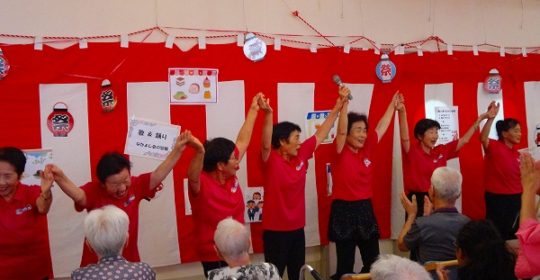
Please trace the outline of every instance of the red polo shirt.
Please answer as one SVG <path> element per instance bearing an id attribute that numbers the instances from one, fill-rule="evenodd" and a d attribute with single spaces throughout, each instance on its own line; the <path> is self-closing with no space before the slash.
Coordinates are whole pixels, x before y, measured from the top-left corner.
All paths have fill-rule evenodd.
<path id="1" fill-rule="evenodd" d="M 85 192 L 87 205 L 85 207 L 75 204 L 76 211 L 80 211 L 85 210 L 90 211 L 108 205 L 114 205 L 123 210 L 127 213 L 130 222 L 129 227 L 129 237 L 127 245 L 124 249 L 122 254 L 128 261 L 135 262 L 139 262 L 140 258 L 138 250 L 138 230 L 139 204 L 141 200 L 147 198 L 149 199 L 154 197 L 156 192 L 161 190 L 161 185 L 150 191 L 150 179 L 151 173 L 147 173 L 140 175 L 131 177 L 131 185 L 128 189 L 128 193 L 124 198 L 118 199 L 110 196 L 102 186 L 100 182 L 89 182 L 80 188 Z M 97 263 L 98 259 L 96 255 L 85 242 L 83 250 L 83 254 L 81 262 L 81 268 L 89 264 Z"/>
<path id="2" fill-rule="evenodd" d="M 490 139 L 487 150 L 485 148 L 484 169 L 484 186 L 486 191 L 498 194 L 518 194 L 522 192 L 521 177 L 520 175 L 519 160 L 520 153 L 515 149 L 516 145 L 512 148 L 508 147 L 504 142 Z"/>
<path id="3" fill-rule="evenodd" d="M 30 186 L 19 184 L 12 200 L 9 203 L 0 197 L 0 279 L 42 279 L 46 277 L 52 278 L 52 268 L 48 236 L 47 220 L 46 215 L 38 213 L 36 201 L 41 192 L 40 186 Z"/>
<path id="4" fill-rule="evenodd" d="M 333 185 L 332 198 L 347 201 L 354 201 L 371 198 L 372 197 L 373 155 L 378 139 L 377 132 L 369 133 L 364 145 L 355 153 L 346 143 L 341 152 L 338 156 L 332 168 L 332 175 Z"/>
<path id="5" fill-rule="evenodd" d="M 265 183 L 264 188 L 265 202 L 265 206 L 263 222 L 263 228 L 267 230 L 282 231 L 289 231 L 299 229 L 305 227 L 305 192 L 306 174 L 308 166 L 308 159 L 312 157 L 316 147 L 316 138 L 313 136 L 303 142 L 296 157 L 292 157 L 289 161 L 285 160 L 276 150 L 272 150 L 265 165 Z"/>
<path id="6" fill-rule="evenodd" d="M 225 218 L 230 217 L 244 224 L 244 212 L 245 206 L 242 192 L 240 185 L 236 176 L 232 177 L 222 185 L 207 173 L 203 171 L 200 175 L 200 191 L 196 196 L 189 189 L 189 199 L 191 203 L 193 217 L 197 239 L 197 245 L 200 260 L 206 262 L 211 262 L 220 260 L 214 248 L 214 234 L 218 223 Z"/>
<path id="7" fill-rule="evenodd" d="M 439 167 L 446 166 L 447 160 L 458 156 L 458 152 L 456 151 L 458 140 L 456 140 L 446 144 L 438 145 L 431 150 L 429 154 L 423 150 L 419 141 L 415 145 L 411 145 L 408 153 L 402 151 L 403 157 L 403 173 L 405 186 L 405 190 L 407 193 L 412 191 L 417 192 L 426 192 L 430 189 L 431 183 L 431 177 L 434 170 Z"/>

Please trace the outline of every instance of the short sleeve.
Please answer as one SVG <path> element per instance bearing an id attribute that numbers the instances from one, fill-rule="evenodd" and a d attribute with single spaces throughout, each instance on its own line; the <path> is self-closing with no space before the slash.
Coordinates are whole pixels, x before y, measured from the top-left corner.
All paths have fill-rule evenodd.
<path id="1" fill-rule="evenodd" d="M 89 182 L 79 188 L 84 191 L 86 196 L 86 206 L 82 206 L 76 203 L 75 202 L 75 207 L 76 211 L 80 212 L 86 209 L 87 210 L 94 209 L 99 196 L 98 191 L 99 191 L 97 183 L 91 182 Z"/>
<path id="2" fill-rule="evenodd" d="M 298 153 L 298 158 L 301 160 L 307 160 L 311 158 L 316 148 L 316 143 L 317 143 L 315 134 L 302 143 Z"/>
<path id="3" fill-rule="evenodd" d="M 132 176 L 131 178 L 132 182 L 131 182 L 135 192 L 137 198 L 142 199 L 151 199 L 155 197 L 155 194 L 163 188 L 163 184 L 160 182 L 158 186 L 155 188 L 151 190 L 150 187 L 150 183 L 151 173 L 145 173 L 138 176 Z"/>
<path id="4" fill-rule="evenodd" d="M 457 151 L 458 140 L 454 140 L 444 145 L 444 153 L 447 159 L 449 159 L 457 157 L 459 155 L 459 151 Z"/>

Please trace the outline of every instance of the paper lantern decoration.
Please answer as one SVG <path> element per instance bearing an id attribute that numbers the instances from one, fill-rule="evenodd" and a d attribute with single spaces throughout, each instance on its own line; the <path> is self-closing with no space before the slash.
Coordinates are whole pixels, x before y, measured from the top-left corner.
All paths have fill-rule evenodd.
<path id="1" fill-rule="evenodd" d="M 47 125 L 48 129 L 52 132 L 54 137 L 67 137 L 69 132 L 73 129 L 74 124 L 74 120 L 72 116 L 68 111 L 68 107 L 66 103 L 62 102 L 58 102 L 53 106 L 53 110 L 47 119 Z"/>
<path id="2" fill-rule="evenodd" d="M 9 71 L 10 67 L 10 65 L 6 58 L 4 57 L 3 52 L 0 48 L 0 79 L 2 79 L 6 77 Z"/>
<path id="3" fill-rule="evenodd" d="M 252 33 L 248 33 L 245 37 L 245 42 L 243 48 L 244 53 L 247 58 L 255 62 L 258 61 L 262 60 L 265 56 L 267 51 L 266 43 L 262 40 Z"/>
<path id="4" fill-rule="evenodd" d="M 540 147 L 540 123 L 536 125 L 536 131 L 535 144 L 538 146 L 536 147 Z"/>
<path id="5" fill-rule="evenodd" d="M 112 91 L 110 80 L 106 79 L 102 81 L 101 89 L 100 100 L 101 105 L 104 112 L 109 112 L 113 111 L 116 106 L 117 102 L 117 99 L 115 95 L 113 89 Z"/>
<path id="6" fill-rule="evenodd" d="M 501 88 L 501 83 L 502 79 L 497 69 L 491 69 L 488 76 L 484 82 L 484 89 L 489 93 L 496 94 L 500 92 Z"/>
<path id="7" fill-rule="evenodd" d="M 384 83 L 390 83 L 395 76 L 396 74 L 396 69 L 395 65 L 389 58 L 387 54 L 383 54 L 382 56 L 381 54 L 381 59 L 377 65 L 376 68 L 376 74 L 379 79 Z"/>

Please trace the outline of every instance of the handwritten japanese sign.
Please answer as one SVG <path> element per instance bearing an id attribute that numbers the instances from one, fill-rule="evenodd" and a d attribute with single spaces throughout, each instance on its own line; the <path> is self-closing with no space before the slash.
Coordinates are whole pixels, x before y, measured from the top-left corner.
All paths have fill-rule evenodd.
<path id="1" fill-rule="evenodd" d="M 180 132 L 180 126 L 168 124 L 163 124 L 152 121 L 132 118 L 130 122 L 126 141 L 125 154 L 134 155 L 164 160 L 173 148 L 176 140 Z"/>
<path id="2" fill-rule="evenodd" d="M 441 126 L 441 128 L 439 131 L 439 138 L 437 144 L 445 144 L 454 140 L 459 137 L 458 114 L 458 107 L 455 106 L 451 107 L 435 107 L 435 120 L 437 120 Z"/>

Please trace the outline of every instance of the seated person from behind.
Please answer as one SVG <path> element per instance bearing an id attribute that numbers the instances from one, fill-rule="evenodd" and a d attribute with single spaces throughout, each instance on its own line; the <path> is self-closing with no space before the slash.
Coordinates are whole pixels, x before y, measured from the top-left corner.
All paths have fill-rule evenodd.
<path id="1" fill-rule="evenodd" d="M 462 180 L 461 172 L 449 167 L 438 167 L 433 173 L 431 179 L 431 187 L 429 191 L 429 197 L 431 201 L 426 197 L 424 202 L 425 206 L 424 216 L 416 218 L 417 208 L 416 198 L 413 196 L 412 203 L 403 192 L 401 199 L 402 204 L 408 215 L 407 219 L 398 238 L 398 249 L 405 252 L 414 249 L 418 252 L 417 260 L 422 264 L 428 261 L 442 261 L 451 260 L 456 258 L 454 242 L 459 231 L 463 225 L 469 221 L 469 218 L 459 213 L 455 207 L 455 202 L 459 198 Z M 429 214 L 433 207 L 433 213 Z"/>
<path id="2" fill-rule="evenodd" d="M 432 279 L 429 273 L 419 264 L 406 258 L 401 257 L 394 255 L 380 255 L 379 259 L 372 264 L 370 272 L 371 278 L 373 280 L 430 280 Z"/>
<path id="3" fill-rule="evenodd" d="M 251 244 L 249 235 L 244 225 L 229 217 L 219 222 L 214 235 L 214 239 L 217 253 L 228 265 L 227 267 L 211 270 L 208 277 L 209 280 L 215 280 L 228 279 L 231 277 L 238 279 L 277 280 L 281 279 L 277 269 L 274 265 L 269 263 L 251 264 L 248 252 Z"/>
<path id="4" fill-rule="evenodd" d="M 87 241 L 92 249 L 97 255 L 99 259 L 99 263 L 76 269 L 71 276 L 73 280 L 92 279 L 116 279 L 120 280 L 137 279 L 151 280 L 155 279 L 155 273 L 148 264 L 140 262 L 128 262 L 122 255 L 122 251 L 127 241 L 128 237 L 129 219 L 126 213 L 112 204 L 104 207 L 90 211 L 84 222 L 84 233 Z"/>

